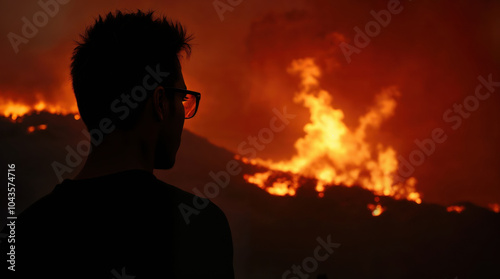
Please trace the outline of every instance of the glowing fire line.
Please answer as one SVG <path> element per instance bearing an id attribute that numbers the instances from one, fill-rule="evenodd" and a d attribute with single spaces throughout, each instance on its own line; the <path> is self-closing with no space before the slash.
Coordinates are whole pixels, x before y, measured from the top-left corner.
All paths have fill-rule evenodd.
<path id="1" fill-rule="evenodd" d="M 453 206 L 448 206 L 447 208 L 447 212 L 453 212 L 460 213 L 464 211 L 466 207 L 457 205 L 451 205 Z"/>
<path id="2" fill-rule="evenodd" d="M 42 111 L 48 112 L 52 114 L 61 114 L 65 115 L 70 114 L 75 114 L 75 119 L 79 120 L 78 110 L 76 106 L 72 106 L 70 107 L 61 105 L 49 104 L 43 101 L 39 101 L 33 105 L 28 105 L 24 103 L 15 101 L 2 99 L 0 97 L 0 113 L 5 117 L 12 118 L 10 119 L 15 120 L 19 117 L 32 113 L 38 113 Z"/>

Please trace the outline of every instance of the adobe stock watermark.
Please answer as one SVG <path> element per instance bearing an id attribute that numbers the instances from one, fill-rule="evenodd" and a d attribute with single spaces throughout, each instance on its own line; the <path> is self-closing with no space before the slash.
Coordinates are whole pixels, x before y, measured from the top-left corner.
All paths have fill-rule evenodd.
<path id="1" fill-rule="evenodd" d="M 34 13 L 30 19 L 26 17 L 22 17 L 21 20 L 23 23 L 21 30 L 20 35 L 14 32 L 10 32 L 6 35 L 16 55 L 19 51 L 19 46 L 22 44 L 27 44 L 29 40 L 35 37 L 38 33 L 40 28 L 45 27 L 48 23 L 50 18 L 54 18 L 58 14 L 60 10 L 60 5 L 64 5 L 70 2 L 70 0 L 40 0 L 37 2 L 40 8 L 41 9 Z"/>
<path id="2" fill-rule="evenodd" d="M 83 162 L 84 157 L 88 156 L 91 151 L 91 145 L 96 146 L 101 144 L 105 135 L 112 133 L 116 127 L 110 118 L 102 118 L 99 123 L 99 127 L 90 130 L 84 129 L 81 131 L 85 138 L 78 142 L 75 149 L 68 145 L 64 148 L 67 152 L 65 159 L 65 165 L 55 160 L 51 165 L 59 181 L 62 182 L 64 173 L 70 173 Z M 165 78 L 169 76 L 169 72 L 162 72 L 158 63 L 154 71 L 149 65 L 144 68 L 148 74 L 143 77 L 143 83 L 132 88 L 131 92 L 127 94 L 122 93 L 120 97 L 112 101 L 110 105 L 111 112 L 116 113 L 118 120 L 125 120 L 130 114 L 131 110 L 139 107 L 139 103 L 147 99 L 148 91 L 154 90 Z"/>
<path id="3" fill-rule="evenodd" d="M 213 0 L 212 4 L 221 22 L 223 22 L 225 18 L 224 17 L 224 13 L 229 12 L 233 12 L 236 7 L 240 5 L 243 1 L 244 0 Z"/>
<path id="4" fill-rule="evenodd" d="M 495 92 L 495 87 L 500 87 L 500 82 L 493 80 L 492 74 L 489 74 L 486 79 L 482 76 L 478 76 L 479 83 L 476 87 L 474 93 L 467 96 L 459 103 L 454 103 L 452 107 L 444 112 L 442 117 L 445 123 L 449 123 L 452 130 L 456 130 L 461 127 L 463 121 L 471 116 L 471 114 L 479 109 L 481 102 L 485 101 L 491 97 L 493 92 Z M 417 139 L 414 141 L 416 148 L 409 153 L 408 160 L 399 154 L 398 159 L 401 165 L 400 166 L 395 181 L 398 182 L 402 182 L 413 174 L 415 170 L 415 168 L 421 166 L 427 158 L 434 154 L 438 144 L 444 143 L 448 138 L 448 136 L 443 128 L 437 127 L 431 131 L 430 137 L 422 140 Z"/>
<path id="5" fill-rule="evenodd" d="M 237 160 L 233 159 L 227 162 L 225 170 L 222 170 L 217 173 L 212 171 L 208 173 L 212 180 L 203 186 L 203 193 L 197 186 L 192 190 L 195 195 L 192 202 L 195 208 L 182 202 L 178 207 L 187 225 L 190 224 L 190 219 L 192 215 L 199 215 L 201 211 L 209 204 L 209 200 L 218 196 L 221 188 L 224 188 L 228 186 L 230 182 L 231 176 L 237 176 L 242 170 L 240 164 Z M 250 136 L 244 141 L 239 144 L 237 150 L 238 156 L 245 157 L 252 159 L 257 157 L 257 151 L 262 151 L 265 147 L 265 146 L 273 141 L 275 133 L 283 131 L 290 122 L 290 119 L 294 119 L 296 115 L 287 113 L 286 107 L 283 107 L 282 112 L 275 108 L 273 110 L 274 116 L 269 120 L 269 127 L 260 129 L 256 136 Z"/>
<path id="6" fill-rule="evenodd" d="M 361 50 L 367 47 L 370 43 L 371 39 L 379 35 L 383 27 L 387 27 L 391 21 L 392 15 L 396 15 L 400 13 L 404 9 L 399 0 L 390 0 L 387 4 L 387 9 L 383 9 L 378 12 L 371 10 L 370 13 L 374 19 L 366 23 L 364 28 L 364 32 L 357 26 L 353 28 L 356 33 L 353 40 L 354 46 L 345 42 L 341 42 L 339 46 L 347 62 L 351 63 L 352 60 L 351 57 L 354 53 L 359 54 Z"/>
<path id="7" fill-rule="evenodd" d="M 328 235 L 325 242 L 320 236 L 316 240 L 318 244 L 314 250 L 312 256 L 307 257 L 303 259 L 300 265 L 292 265 L 290 269 L 286 270 L 281 277 L 283 279 L 304 279 L 309 278 L 309 275 L 317 270 L 319 266 L 319 263 L 325 261 L 334 253 L 333 249 L 338 248 L 342 245 L 340 244 L 331 242 L 331 235 Z M 295 275 L 297 276 L 292 276 L 292 274 Z"/>

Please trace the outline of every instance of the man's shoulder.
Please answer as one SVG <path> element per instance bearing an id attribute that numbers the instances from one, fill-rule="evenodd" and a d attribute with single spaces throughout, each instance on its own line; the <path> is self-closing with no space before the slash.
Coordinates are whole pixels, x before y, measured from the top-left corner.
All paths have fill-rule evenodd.
<path id="1" fill-rule="evenodd" d="M 209 221 L 213 224 L 227 224 L 227 218 L 223 211 L 214 203 L 210 200 L 204 197 L 201 197 L 183 190 L 173 185 L 164 182 L 160 180 L 157 180 L 159 184 L 164 191 L 168 191 L 172 195 L 170 200 L 174 202 L 177 209 L 183 218 L 184 222 L 189 225 L 193 222 L 193 224 L 200 224 Z"/>

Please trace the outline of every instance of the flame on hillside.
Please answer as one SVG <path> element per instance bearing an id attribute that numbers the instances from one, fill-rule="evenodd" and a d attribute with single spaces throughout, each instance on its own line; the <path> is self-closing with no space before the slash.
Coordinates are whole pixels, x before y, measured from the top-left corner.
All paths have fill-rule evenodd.
<path id="1" fill-rule="evenodd" d="M 377 129 L 385 119 L 393 115 L 396 105 L 396 98 L 400 93 L 393 87 L 384 90 L 376 96 L 375 103 L 368 112 L 359 118 L 359 124 L 357 128 L 352 130 L 343 122 L 344 114 L 343 110 L 332 107 L 332 96 L 320 87 L 318 79 L 321 75 L 321 71 L 311 58 L 294 60 L 287 72 L 297 74 L 301 77 L 300 91 L 294 97 L 295 102 L 303 104 L 310 112 L 310 121 L 304 127 L 305 136 L 295 142 L 296 153 L 289 160 L 281 161 L 264 160 L 259 158 L 251 159 L 243 158 L 243 162 L 267 168 L 268 171 L 252 174 L 245 174 L 243 179 L 264 189 L 272 195 L 295 195 L 297 190 L 300 186 L 300 177 L 313 178 L 316 182 L 315 188 L 321 198 L 326 187 L 334 185 L 343 185 L 348 186 L 359 185 L 371 191 L 376 195 L 392 196 L 399 199 L 406 199 L 421 203 L 420 195 L 415 189 L 416 179 L 412 177 L 408 179 L 397 179 L 398 164 L 396 151 L 390 146 L 385 146 L 379 143 L 371 143 L 367 141 L 367 132 L 371 129 Z M 383 210 L 381 206 L 374 214 L 381 214 Z"/>
<path id="2" fill-rule="evenodd" d="M 385 209 L 382 205 L 378 204 L 369 204 L 368 203 L 367 208 L 372 211 L 372 216 L 379 216 L 383 213 Z"/>
<path id="3" fill-rule="evenodd" d="M 448 206 L 447 208 L 447 212 L 453 212 L 460 213 L 464 211 L 465 209 L 465 207 L 464 206 L 452 205 L 453 206 Z"/>
<path id="4" fill-rule="evenodd" d="M 500 204 L 496 203 L 491 203 L 493 204 L 489 204 L 488 206 L 492 211 L 496 213 L 500 213 Z"/>
<path id="5" fill-rule="evenodd" d="M 57 104 L 49 104 L 43 101 L 39 101 L 35 104 L 31 105 L 21 102 L 11 100 L 7 100 L 0 98 L 0 113 L 5 117 L 12 118 L 10 119 L 15 120 L 21 117 L 33 113 L 38 113 L 44 111 L 54 114 L 61 114 L 65 115 L 70 114 L 75 114 L 75 119 L 79 120 L 78 110 L 75 104 L 69 106 L 65 105 Z"/>
<path id="6" fill-rule="evenodd" d="M 47 129 L 47 125 L 45 124 L 39 124 L 41 125 L 34 126 L 30 126 L 27 128 L 27 132 L 30 133 L 32 133 L 38 130 L 45 130 Z"/>

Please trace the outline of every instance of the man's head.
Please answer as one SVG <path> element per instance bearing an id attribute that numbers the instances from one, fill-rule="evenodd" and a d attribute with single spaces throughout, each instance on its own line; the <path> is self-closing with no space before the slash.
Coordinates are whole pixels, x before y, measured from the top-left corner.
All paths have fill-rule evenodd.
<path id="1" fill-rule="evenodd" d="M 183 52 L 190 54 L 190 38 L 179 23 L 170 21 L 164 17 L 154 18 L 152 12 L 144 13 L 140 11 L 126 14 L 118 11 L 96 19 L 94 25 L 87 29 L 73 54 L 71 68 L 73 86 L 82 120 L 90 131 L 97 130 L 106 136 L 106 126 L 114 126 L 116 132 L 139 140 L 138 144 L 144 145 L 144 141 L 154 142 L 153 146 L 140 147 L 147 149 L 154 149 L 155 157 L 155 168 L 167 169 L 173 166 L 183 127 L 185 115 L 183 103 L 186 94 L 172 88 L 186 89 L 178 56 Z"/>

